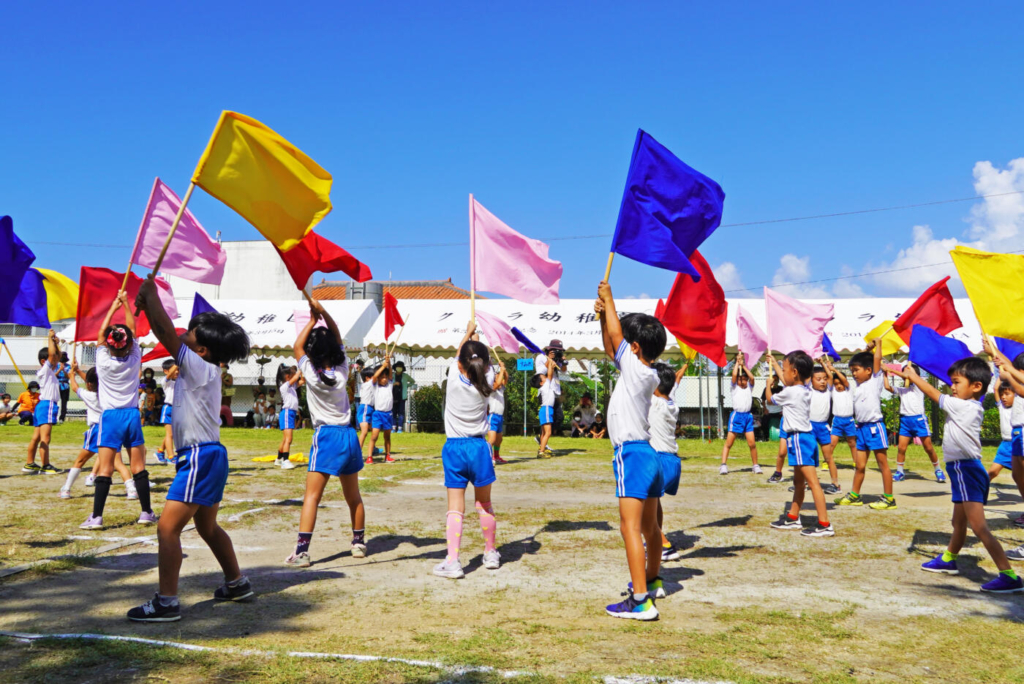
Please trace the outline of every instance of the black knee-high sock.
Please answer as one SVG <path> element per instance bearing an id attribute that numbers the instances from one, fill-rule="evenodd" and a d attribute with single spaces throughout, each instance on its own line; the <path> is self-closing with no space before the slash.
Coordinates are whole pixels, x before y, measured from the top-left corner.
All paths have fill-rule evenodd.
<path id="1" fill-rule="evenodd" d="M 150 484 L 148 476 L 149 474 L 147 469 L 133 475 L 133 479 L 135 483 L 142 512 L 152 512 L 150 497 Z"/>
<path id="2" fill-rule="evenodd" d="M 285 451 L 279 451 L 278 453 L 277 460 L 289 460 L 289 453 L 291 452 Z"/>
<path id="3" fill-rule="evenodd" d="M 97 476 L 94 480 L 94 498 L 93 517 L 102 517 L 106 501 L 112 482 L 112 477 Z"/>

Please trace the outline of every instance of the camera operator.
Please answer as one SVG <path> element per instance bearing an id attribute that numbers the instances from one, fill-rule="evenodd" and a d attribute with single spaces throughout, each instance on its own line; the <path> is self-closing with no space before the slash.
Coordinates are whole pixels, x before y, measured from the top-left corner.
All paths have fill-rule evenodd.
<path id="1" fill-rule="evenodd" d="M 536 356 L 535 365 L 536 373 L 545 367 L 549 358 L 554 360 L 556 368 L 553 380 L 556 401 L 554 411 L 552 431 L 554 436 L 562 436 L 564 416 L 559 373 L 567 370 L 568 363 L 565 357 L 565 351 L 561 341 L 553 338 L 548 345 L 542 349 L 545 354 Z"/>

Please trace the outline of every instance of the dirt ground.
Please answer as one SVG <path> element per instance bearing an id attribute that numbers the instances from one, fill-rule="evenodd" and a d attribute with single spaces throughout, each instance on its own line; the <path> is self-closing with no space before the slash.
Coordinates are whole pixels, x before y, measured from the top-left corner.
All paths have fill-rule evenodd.
<path id="1" fill-rule="evenodd" d="M 314 566 L 302 571 L 281 565 L 294 545 L 305 471 L 281 471 L 250 459 L 276 450 L 277 433 L 233 430 L 223 433 L 233 462 L 222 518 L 259 599 L 247 604 L 215 604 L 211 592 L 223 580 L 213 556 L 194 532 L 186 533 L 181 587 L 182 621 L 165 625 L 137 625 L 124 619 L 125 610 L 151 597 L 156 587 L 156 547 L 152 542 L 121 549 L 86 562 L 56 564 L 0 580 L 0 631 L 40 634 L 83 633 L 122 635 L 225 648 L 389 656 L 533 673 L 538 679 L 648 676 L 736 682 L 955 681 L 1024 681 L 1018 658 L 1024 597 L 982 595 L 978 585 L 994 576 L 995 567 L 972 535 L 960 560 L 962 577 L 935 576 L 918 570 L 949 541 L 949 486 L 936 483 L 921 449 L 911 449 L 909 480 L 896 484 L 897 511 L 829 507 L 837 537 L 813 540 L 767 527 L 789 499 L 788 485 L 767 484 L 776 444 L 759 444 L 765 475 L 753 475 L 745 447 L 734 449 L 730 475 L 717 474 L 719 443 L 681 442 L 683 476 L 679 496 L 665 498 L 666 529 L 684 555 L 662 569 L 671 596 L 658 602 L 661 619 L 652 625 L 615 620 L 603 614 L 604 605 L 618 600 L 629 578 L 619 532 L 608 442 L 562 439 L 552 443 L 560 457 L 537 461 L 532 439 L 509 438 L 493 492 L 503 568 L 491 572 L 481 566 L 482 542 L 476 516 L 467 512 L 463 548 L 467 577 L 456 582 L 431 576 L 430 568 L 444 557 L 445 497 L 438 436 L 395 435 L 397 464 L 368 466 L 362 472 L 369 557 L 351 558 L 348 510 L 336 484 L 328 488 L 311 548 Z M 76 529 L 91 508 L 91 492 L 79 481 L 72 501 L 56 498 L 64 476 L 20 476 L 23 444 L 15 428 L 0 429 L 0 550 L 0 570 L 26 561 L 78 552 L 121 539 L 156 533 L 131 524 L 139 508 L 119 494 L 108 504 L 110 529 L 90 534 Z M 418 670 L 310 672 L 284 664 L 218 675 L 232 681 L 320 681 L 319 677 L 374 681 L 486 679 L 490 674 L 430 674 Z M 38 681 L 47 663 L 67 662 L 67 647 L 3 640 L 0 664 L 19 681 Z M 990 525 L 1007 548 L 1024 542 L 1024 532 L 1009 524 L 1024 508 L 1007 472 L 997 480 L 987 512 Z M 112 656 L 105 668 L 87 670 L 92 681 L 135 679 L 158 671 L 138 650 Z M 53 460 L 67 465 L 74 452 L 69 425 L 58 432 Z M 170 468 L 151 465 L 158 511 L 171 476 Z M 838 450 L 844 492 L 853 478 L 849 451 Z M 881 477 L 872 469 L 863 491 L 870 501 L 881 492 Z M 164 663 L 160 669 L 188 682 L 189 669 Z M 203 660 L 209 678 L 225 664 Z M 309 443 L 309 432 L 298 435 L 296 452 Z M 804 523 L 815 520 L 808 494 Z"/>

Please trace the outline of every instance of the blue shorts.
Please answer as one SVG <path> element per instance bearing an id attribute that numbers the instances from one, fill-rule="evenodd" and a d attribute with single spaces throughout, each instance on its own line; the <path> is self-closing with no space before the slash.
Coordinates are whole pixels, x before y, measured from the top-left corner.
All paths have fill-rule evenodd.
<path id="1" fill-rule="evenodd" d="M 744 434 L 748 432 L 753 432 L 754 428 L 753 419 L 750 412 L 742 412 L 732 411 L 730 415 L 728 426 L 728 431 L 737 434 Z"/>
<path id="2" fill-rule="evenodd" d="M 282 409 L 278 416 L 279 428 L 280 430 L 295 429 L 297 420 L 297 411 L 293 409 Z"/>
<path id="3" fill-rule="evenodd" d="M 805 432 L 801 433 L 788 433 L 787 441 L 788 465 L 792 467 L 799 466 L 812 466 L 817 467 L 819 464 L 819 455 L 815 435 L 811 432 Z"/>
<path id="4" fill-rule="evenodd" d="M 98 451 L 99 424 L 93 424 L 88 426 L 87 430 L 83 434 L 83 450 L 96 454 Z"/>
<path id="5" fill-rule="evenodd" d="M 117 451 L 123 448 L 128 449 L 143 445 L 144 441 L 140 412 L 137 408 L 123 408 L 121 409 L 111 409 L 103 411 L 99 425 L 99 431 L 98 446 L 102 448 L 110 448 Z"/>
<path id="6" fill-rule="evenodd" d="M 390 411 L 382 411 L 374 410 L 372 415 L 371 426 L 374 429 L 385 431 L 391 431 L 393 427 L 392 414 Z"/>
<path id="7" fill-rule="evenodd" d="M 828 423 L 826 422 L 817 422 L 811 421 L 812 433 L 817 444 L 822 446 L 831 444 L 831 435 Z"/>
<path id="8" fill-rule="evenodd" d="M 657 452 L 645 441 L 627 441 L 615 448 L 613 462 L 613 468 L 616 484 L 616 497 L 621 498 L 634 498 L 638 499 L 661 498 L 664 488 L 661 462 Z"/>
<path id="9" fill-rule="evenodd" d="M 784 419 L 780 417 L 779 430 L 778 428 L 779 438 L 780 441 L 784 441 L 788 440 L 788 434 L 784 428 Z"/>
<path id="10" fill-rule="evenodd" d="M 677 454 L 661 452 L 657 452 L 661 468 L 663 484 L 662 491 L 662 497 L 666 494 L 674 496 L 677 494 L 681 475 L 681 461 Z"/>
<path id="11" fill-rule="evenodd" d="M 504 419 L 503 414 L 494 414 L 492 413 L 488 415 L 489 430 L 501 434 L 503 431 L 503 425 Z"/>
<path id="12" fill-rule="evenodd" d="M 357 418 L 359 425 L 364 423 L 368 424 L 372 423 L 372 419 L 375 411 L 373 405 L 367 404 L 359 404 L 357 410 Z"/>
<path id="13" fill-rule="evenodd" d="M 554 411 L 554 406 L 541 406 L 538 413 L 539 417 L 539 422 L 541 426 L 553 423 Z"/>
<path id="14" fill-rule="evenodd" d="M 221 443 L 206 443 L 177 450 L 176 475 L 167 492 L 166 499 L 191 504 L 209 507 L 217 504 L 221 501 L 228 476 L 228 460 L 226 448 Z"/>
<path id="15" fill-rule="evenodd" d="M 927 419 L 922 415 L 914 416 L 901 416 L 900 421 L 899 436 L 903 437 L 920 438 L 930 437 L 931 435 Z"/>
<path id="16" fill-rule="evenodd" d="M 865 423 L 857 424 L 857 439 L 856 446 L 859 451 L 875 451 L 886 450 L 889 448 L 885 426 L 883 422 L 879 421 L 874 423 Z"/>
<path id="17" fill-rule="evenodd" d="M 852 416 L 833 416 L 831 434 L 842 438 L 857 437 L 856 425 Z"/>
<path id="18" fill-rule="evenodd" d="M 321 425 L 314 430 L 312 445 L 310 449 L 308 471 L 322 473 L 335 476 L 348 475 L 359 472 L 363 467 L 363 460 L 357 432 L 351 426 Z"/>
<path id="19" fill-rule="evenodd" d="M 160 423 L 164 425 L 171 425 L 173 418 L 173 406 L 165 404 L 161 409 L 160 418 Z"/>
<path id="20" fill-rule="evenodd" d="M 990 479 L 986 470 L 979 459 L 951 461 L 945 464 L 950 483 L 953 503 L 973 502 L 987 504 L 990 485 Z"/>
<path id="21" fill-rule="evenodd" d="M 995 456 L 994 463 L 1003 467 L 1012 469 L 1012 459 L 1013 455 L 1012 450 L 1012 440 L 1007 440 L 1000 443 Z"/>
<path id="22" fill-rule="evenodd" d="M 476 488 L 488 486 L 496 481 L 491 448 L 484 437 L 469 437 L 467 438 L 448 438 L 442 447 L 442 461 L 445 478 L 445 487 L 451 489 L 465 489 L 469 483 Z"/>
<path id="23" fill-rule="evenodd" d="M 58 421 L 60 407 L 58 403 L 47 400 L 40 400 L 34 410 L 34 425 L 39 426 L 47 424 L 55 425 Z"/>
<path id="24" fill-rule="evenodd" d="M 1012 445 L 1012 456 L 1017 457 L 1024 457 L 1024 428 L 1015 425 L 1012 429 L 1011 447 Z"/>

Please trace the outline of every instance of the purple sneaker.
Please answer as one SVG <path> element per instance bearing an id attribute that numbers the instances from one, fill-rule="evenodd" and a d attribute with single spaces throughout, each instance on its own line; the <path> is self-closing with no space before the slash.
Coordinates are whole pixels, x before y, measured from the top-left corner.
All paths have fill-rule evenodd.
<path id="1" fill-rule="evenodd" d="M 935 558 L 921 565 L 922 570 L 930 572 L 954 575 L 958 575 L 959 571 L 955 560 L 947 562 L 942 560 L 942 556 L 940 555 Z"/>
<path id="2" fill-rule="evenodd" d="M 1013 525 L 1024 528 L 1024 514 L 1013 520 Z"/>
<path id="3" fill-rule="evenodd" d="M 85 522 L 80 525 L 80 529 L 87 530 L 97 530 L 103 528 L 103 521 L 102 516 L 98 516 L 90 515 Z"/>
<path id="4" fill-rule="evenodd" d="M 981 591 L 991 593 L 1019 593 L 1024 592 L 1024 581 L 1019 577 L 1012 579 L 1006 575 L 1000 572 L 995 579 L 981 586 Z"/>
<path id="5" fill-rule="evenodd" d="M 152 512 L 147 512 L 143 511 L 138 519 L 137 524 L 144 525 L 154 524 L 158 522 L 158 517 Z"/>

